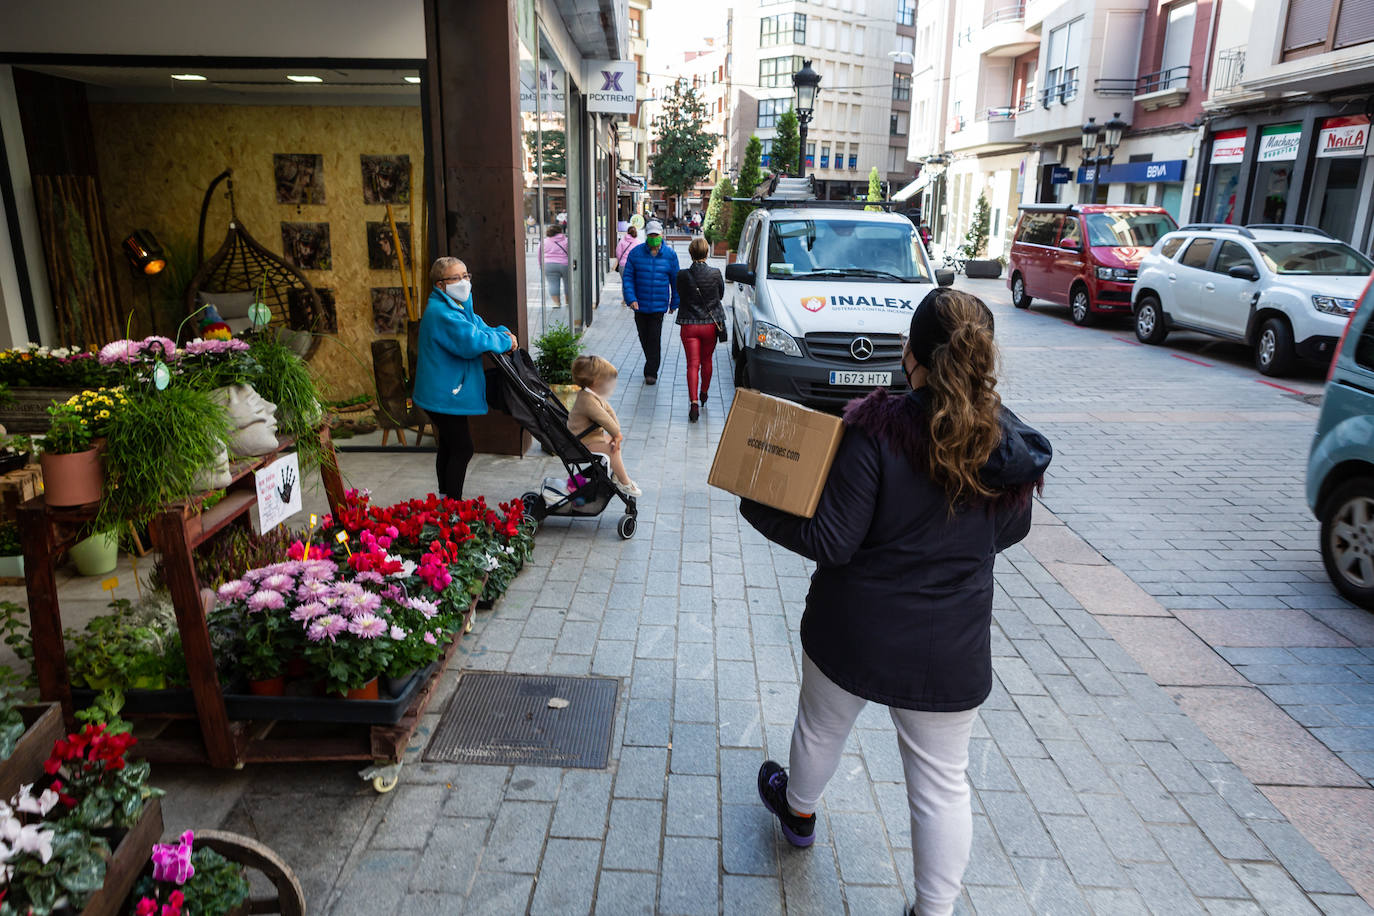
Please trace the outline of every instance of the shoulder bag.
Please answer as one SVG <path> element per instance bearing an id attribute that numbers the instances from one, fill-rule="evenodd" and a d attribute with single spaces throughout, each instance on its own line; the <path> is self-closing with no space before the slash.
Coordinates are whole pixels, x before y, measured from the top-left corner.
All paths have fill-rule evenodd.
<path id="1" fill-rule="evenodd" d="M 728 342 L 728 336 L 723 307 L 718 302 L 716 307 L 713 311 L 719 313 L 712 316 L 715 327 L 717 342 Z M 706 302 L 703 297 L 689 266 L 686 272 L 690 283 L 699 301 L 705 306 Z"/>

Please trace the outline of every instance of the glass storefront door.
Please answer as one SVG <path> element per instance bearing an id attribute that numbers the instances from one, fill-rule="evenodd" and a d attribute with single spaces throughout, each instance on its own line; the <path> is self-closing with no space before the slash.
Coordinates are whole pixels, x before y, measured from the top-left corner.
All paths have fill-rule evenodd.
<path id="1" fill-rule="evenodd" d="M 1317 161 L 1313 183 L 1314 193 L 1309 218 L 1317 226 L 1335 238 L 1349 240 L 1353 238 L 1355 214 L 1359 203 L 1357 195 L 1364 157 L 1353 158 L 1324 158 Z"/>
<path id="2" fill-rule="evenodd" d="M 1241 164 L 1222 164 L 1213 166 L 1206 210 L 1204 214 L 1204 221 L 1218 223 L 1236 223 L 1238 218 L 1236 207 L 1241 175 Z"/>
<path id="3" fill-rule="evenodd" d="M 1250 222 L 1275 223 L 1284 223 L 1290 193 L 1293 168 L 1291 162 L 1267 162 L 1259 164 L 1257 170 Z"/>

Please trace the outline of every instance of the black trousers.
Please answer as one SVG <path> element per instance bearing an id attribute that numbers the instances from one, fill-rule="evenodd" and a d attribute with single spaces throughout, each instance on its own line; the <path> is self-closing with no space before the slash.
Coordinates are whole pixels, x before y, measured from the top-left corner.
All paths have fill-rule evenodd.
<path id="1" fill-rule="evenodd" d="M 646 378 L 657 378 L 661 363 L 661 331 L 665 313 L 646 313 L 636 310 L 634 317 L 639 339 L 645 358 L 644 374 Z"/>
<path id="2" fill-rule="evenodd" d="M 441 495 L 461 500 L 468 465 L 475 451 L 471 435 L 468 416 L 443 414 L 426 411 L 433 425 L 437 443 L 436 467 L 438 491 Z"/>

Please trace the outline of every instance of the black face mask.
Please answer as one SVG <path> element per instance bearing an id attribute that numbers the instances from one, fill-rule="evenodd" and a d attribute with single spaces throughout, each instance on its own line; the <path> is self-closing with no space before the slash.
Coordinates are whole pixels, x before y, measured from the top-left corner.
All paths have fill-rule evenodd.
<path id="1" fill-rule="evenodd" d="M 912 375 L 914 374 L 915 368 L 908 370 L 904 360 L 902 363 L 902 370 L 906 379 L 909 390 L 915 390 L 915 387 L 912 382 Z M 919 369 L 919 364 L 915 367 Z"/>

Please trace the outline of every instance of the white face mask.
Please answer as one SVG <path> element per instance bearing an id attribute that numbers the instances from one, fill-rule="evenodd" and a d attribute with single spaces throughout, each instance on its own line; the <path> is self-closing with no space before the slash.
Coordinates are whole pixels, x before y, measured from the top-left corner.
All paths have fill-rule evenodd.
<path id="1" fill-rule="evenodd" d="M 466 279 L 456 281 L 452 281 L 445 284 L 446 292 L 458 302 L 464 302 L 469 298 L 471 291 L 471 281 Z"/>

